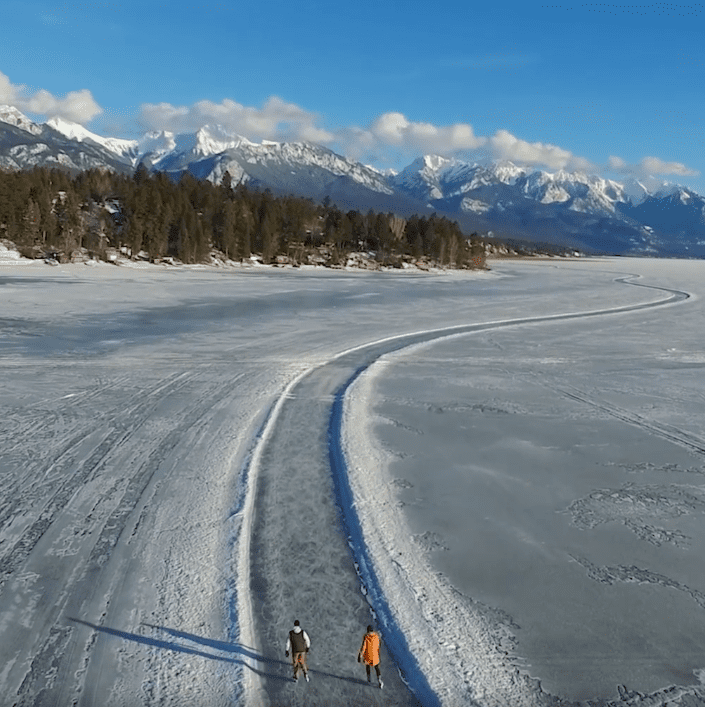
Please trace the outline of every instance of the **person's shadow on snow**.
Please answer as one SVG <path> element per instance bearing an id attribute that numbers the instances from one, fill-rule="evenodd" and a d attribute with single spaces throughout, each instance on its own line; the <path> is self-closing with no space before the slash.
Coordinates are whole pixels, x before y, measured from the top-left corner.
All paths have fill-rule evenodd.
<path id="1" fill-rule="evenodd" d="M 242 644 L 216 640 L 199 636 L 167 627 L 143 623 L 141 625 L 151 629 L 161 631 L 175 638 L 189 641 L 221 653 L 209 652 L 172 641 L 97 625 L 77 618 L 68 617 L 70 621 L 86 626 L 97 631 L 135 642 L 183 653 L 200 656 L 209 659 L 233 663 L 246 667 L 262 677 L 291 683 L 292 678 L 276 673 L 261 670 L 250 663 L 254 661 L 270 666 L 281 666 L 288 672 L 291 668 L 291 662 L 257 653 L 254 649 Z M 333 674 L 322 670 L 310 669 L 309 672 L 313 675 L 332 678 L 356 684 L 367 685 L 367 681 L 356 678 Z M 224 654 L 238 654 L 244 658 L 239 659 Z"/>
<path id="2" fill-rule="evenodd" d="M 237 652 L 247 657 L 267 664 L 284 666 L 287 671 L 291 671 L 291 661 L 284 660 L 256 653 L 252 648 L 239 644 L 220 641 L 201 637 L 170 628 L 148 624 L 142 624 L 152 628 L 159 629 L 176 637 L 185 639 L 224 651 Z M 338 675 L 310 667 L 309 672 L 313 675 L 338 679 L 356 684 L 369 685 L 366 680 Z M 253 666 L 244 664 L 255 672 L 264 676 L 282 680 L 281 676 L 257 671 Z M 284 678 L 288 681 L 292 681 L 292 678 Z"/>
<path id="3" fill-rule="evenodd" d="M 233 643 L 206 638 L 169 628 L 143 623 L 146 627 L 162 631 L 178 639 L 184 639 L 220 652 L 211 652 L 188 646 L 183 643 L 120 630 L 98 625 L 72 617 L 67 617 L 70 621 L 86 626 L 96 631 L 118 637 L 127 640 L 177 652 L 200 656 L 208 659 L 232 663 L 246 667 L 262 677 L 287 682 L 288 678 L 278 674 L 261 670 L 251 664 L 252 661 L 273 665 L 290 666 L 287 662 L 260 655 L 250 648 L 237 643 Z M 237 658 L 222 654 L 238 654 L 244 658 Z"/>

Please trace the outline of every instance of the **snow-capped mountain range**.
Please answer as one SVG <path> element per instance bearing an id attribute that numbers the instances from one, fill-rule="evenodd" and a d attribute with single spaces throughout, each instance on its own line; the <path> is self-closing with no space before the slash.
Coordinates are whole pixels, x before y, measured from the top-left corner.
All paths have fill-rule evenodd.
<path id="1" fill-rule="evenodd" d="M 141 162 L 151 170 L 168 172 L 176 178 L 184 172 L 219 183 L 227 169 L 234 183 L 243 182 L 279 193 L 300 195 L 320 200 L 327 196 L 342 209 L 390 211 L 403 215 L 439 213 L 459 221 L 466 231 L 491 232 L 501 236 L 579 248 L 586 251 L 628 254 L 705 257 L 705 198 L 681 185 L 663 184 L 652 190 L 634 179 L 623 183 L 582 173 L 531 171 L 510 163 L 486 165 L 432 155 L 420 157 L 400 172 L 381 171 L 339 155 L 326 148 L 306 143 L 270 142 L 255 143 L 218 126 L 204 126 L 195 133 L 152 132 L 137 140 L 100 137 L 77 124 L 56 117 L 37 124 L 12 106 L 0 106 L 0 168 L 27 169 L 37 166 L 54 166 L 76 171 L 96 167 L 130 174 Z"/>
<path id="2" fill-rule="evenodd" d="M 705 257 L 705 197 L 681 185 L 662 183 L 651 189 L 635 179 L 620 182 L 584 173 L 532 171 L 507 163 L 486 166 L 435 156 L 427 156 L 418 159 L 390 180 L 397 188 L 440 211 L 452 214 L 462 223 L 529 240 L 570 245 L 586 250 L 627 254 Z"/>

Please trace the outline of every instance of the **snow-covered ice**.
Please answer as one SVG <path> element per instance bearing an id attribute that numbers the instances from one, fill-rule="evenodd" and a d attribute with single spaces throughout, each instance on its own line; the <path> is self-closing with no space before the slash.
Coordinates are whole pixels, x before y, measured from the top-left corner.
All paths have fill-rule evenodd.
<path id="1" fill-rule="evenodd" d="M 0 439 L 0 690 L 4 704 L 149 705 L 418 705 L 405 680 L 425 705 L 543 705 L 593 700 L 592 704 L 705 704 L 701 682 L 705 669 L 703 544 L 704 474 L 702 303 L 705 263 L 616 259 L 495 263 L 493 273 L 373 273 L 309 270 L 0 265 Z M 372 610 L 384 633 L 384 692 L 368 687 L 355 656 Z M 282 648 L 294 617 L 312 635 L 311 684 L 293 685 Z M 339 504 L 346 502 L 330 468 L 340 442 L 363 546 L 343 529 Z M 336 398 L 344 404 L 340 430 L 331 423 Z M 683 297 L 639 284 L 687 292 Z M 361 590 L 359 574 L 377 582 Z"/>
<path id="2" fill-rule="evenodd" d="M 386 594 L 396 598 L 396 608 L 434 687 L 447 704 L 517 705 L 551 704 L 549 694 L 571 701 L 620 700 L 619 685 L 651 696 L 634 704 L 671 704 L 678 692 L 703 701 L 702 675 L 705 662 L 705 518 L 705 467 L 703 309 L 701 300 L 703 264 L 654 261 L 613 261 L 604 271 L 644 273 L 636 282 L 691 292 L 690 299 L 630 312 L 515 325 L 496 322 L 472 334 L 448 337 L 383 356 L 358 379 L 348 395 L 349 419 L 366 421 L 363 428 L 349 432 L 348 453 L 363 519 Z M 563 305 L 573 306 L 589 294 L 578 280 Z M 621 296 L 600 286 L 607 307 L 620 306 Z M 538 265 L 507 269 L 554 279 Z M 570 263 L 565 272 L 587 271 Z"/>

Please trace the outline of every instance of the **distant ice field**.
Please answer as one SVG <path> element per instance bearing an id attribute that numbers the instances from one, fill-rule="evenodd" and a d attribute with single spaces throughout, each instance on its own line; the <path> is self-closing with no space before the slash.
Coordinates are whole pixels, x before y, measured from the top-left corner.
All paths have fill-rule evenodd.
<path id="1" fill-rule="evenodd" d="M 622 268 L 645 276 L 637 282 L 688 291 L 692 296 L 684 302 L 626 313 L 492 329 L 436 341 L 384 356 L 365 373 L 353 396 L 351 416 L 368 407 L 371 450 L 349 452 L 360 465 L 378 462 L 380 479 L 390 487 L 392 503 L 402 515 L 409 535 L 396 541 L 400 551 L 418 555 L 431 572 L 440 572 L 451 586 L 503 617 L 516 665 L 540 682 L 544 691 L 568 700 L 616 699 L 618 684 L 647 694 L 671 685 L 697 685 L 705 663 L 705 390 L 704 307 L 705 263 L 666 261 L 631 261 Z M 471 665 L 474 653 L 469 641 L 459 652 Z M 448 606 L 441 619 L 451 623 L 459 614 Z"/>

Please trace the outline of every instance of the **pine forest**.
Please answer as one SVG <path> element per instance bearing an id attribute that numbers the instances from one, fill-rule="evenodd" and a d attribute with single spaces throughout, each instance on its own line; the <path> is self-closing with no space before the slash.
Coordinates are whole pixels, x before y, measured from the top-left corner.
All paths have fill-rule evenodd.
<path id="1" fill-rule="evenodd" d="M 131 176 L 103 170 L 89 170 L 73 175 L 58 168 L 0 172 L 0 237 L 13 242 L 23 256 L 67 261 L 82 256 L 110 260 L 114 254 L 156 262 L 202 263 L 216 256 L 228 262 L 254 259 L 267 264 L 323 264 L 333 267 L 345 265 L 352 253 L 364 253 L 369 264 L 400 267 L 405 263 L 453 268 L 485 268 L 485 248 L 476 234 L 465 236 L 456 222 L 436 214 L 403 218 L 390 213 L 343 211 L 327 198 L 320 204 L 302 197 L 277 195 L 233 183 L 227 171 L 218 185 L 185 173 L 176 182 L 165 173 L 151 173 L 141 164 Z"/>

